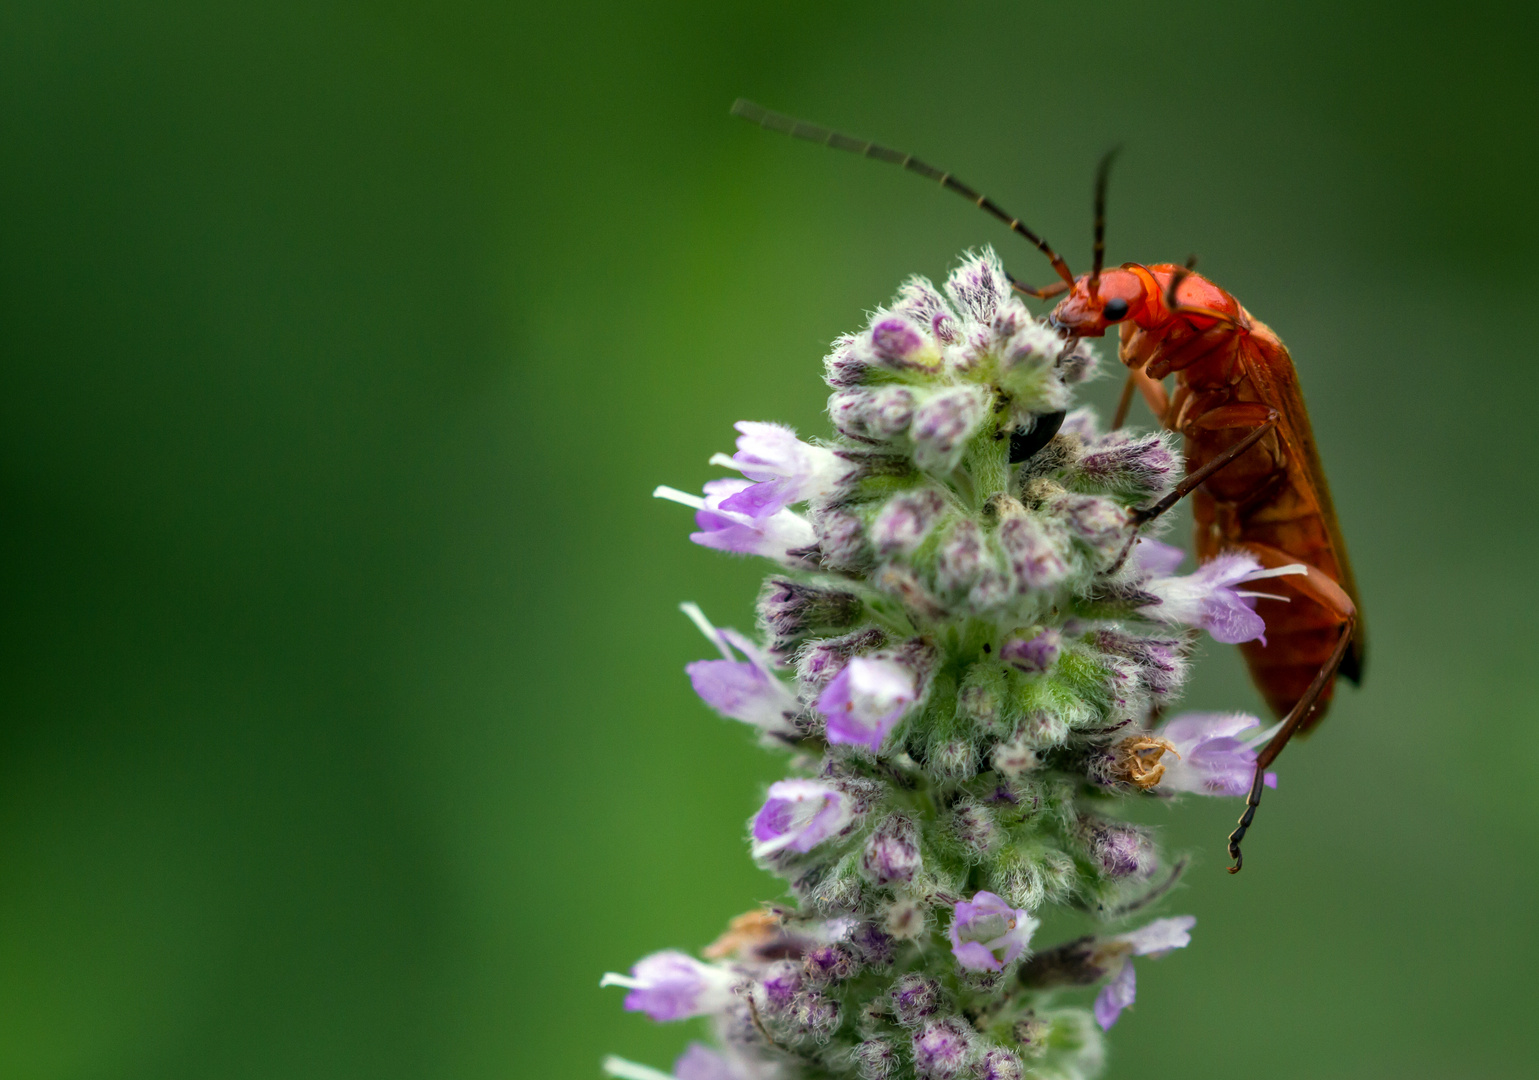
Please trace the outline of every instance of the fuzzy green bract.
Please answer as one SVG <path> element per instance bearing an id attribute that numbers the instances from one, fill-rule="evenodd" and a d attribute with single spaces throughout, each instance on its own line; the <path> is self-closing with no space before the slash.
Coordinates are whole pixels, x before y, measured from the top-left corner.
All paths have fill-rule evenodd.
<path id="1" fill-rule="evenodd" d="M 613 1057 L 605 1065 L 613 1076 L 699 1080 L 1089 1078 L 1102 1068 L 1103 1032 L 1134 997 L 1133 956 L 1159 956 L 1188 942 L 1191 918 L 1149 919 L 1149 910 L 1181 870 L 1160 855 L 1148 830 L 1118 818 L 1124 800 L 1172 795 L 1160 785 L 1176 749 L 1153 722 L 1179 693 L 1196 631 L 1152 621 L 1160 602 L 1145 586 L 1172 567 L 1134 544 L 1129 510 L 1159 498 L 1181 478 L 1181 461 L 1164 434 L 1101 433 L 1089 410 L 1073 410 L 1072 387 L 1096 372 L 1089 346 L 1064 339 L 1025 309 L 992 252 L 965 257 L 941 291 L 916 277 L 858 333 L 839 338 L 825 363 L 836 439 L 806 443 L 776 424 L 740 423 L 737 455 L 712 460 L 741 472 L 696 496 L 661 488 L 658 493 L 696 508 L 697 543 L 772 559 L 754 637 L 719 628 L 686 604 L 720 657 L 688 666 L 696 691 L 718 712 L 755 727 L 763 744 L 789 754 L 789 777 L 771 787 L 749 827 L 750 852 L 786 882 L 787 894 L 742 917 L 701 957 L 661 952 L 604 981 L 627 988 L 626 1006 L 661 1020 L 709 1017 L 715 1045 L 693 1044 L 669 1073 Z M 1103 921 L 1105 933 L 1064 943 L 1039 940 L 1041 914 L 1060 904 Z M 1207 758 L 1243 772 L 1255 753 L 1232 736 L 1253 722 L 1225 716 Z M 1198 763 L 1182 773 L 1182 790 L 1222 793 Z M 1181 729 L 1188 750 L 1208 731 L 1201 716 Z"/>

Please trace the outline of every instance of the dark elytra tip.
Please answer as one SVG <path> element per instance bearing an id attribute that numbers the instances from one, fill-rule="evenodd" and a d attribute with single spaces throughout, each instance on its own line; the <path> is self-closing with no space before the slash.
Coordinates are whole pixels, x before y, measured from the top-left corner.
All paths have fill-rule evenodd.
<path id="1" fill-rule="evenodd" d="M 1061 410 L 1036 417 L 1032 426 L 1028 429 L 1018 429 L 1011 434 L 1011 439 L 1009 460 L 1011 464 L 1017 464 L 1028 460 L 1042 449 L 1058 433 L 1067 413 Z"/>

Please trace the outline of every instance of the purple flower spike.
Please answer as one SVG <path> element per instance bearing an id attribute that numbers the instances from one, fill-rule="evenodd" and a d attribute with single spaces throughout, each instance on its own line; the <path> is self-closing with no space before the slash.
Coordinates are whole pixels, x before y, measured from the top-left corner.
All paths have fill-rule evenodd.
<path id="1" fill-rule="evenodd" d="M 816 708 L 827 717 L 827 738 L 830 743 L 865 746 L 873 752 L 878 751 L 886 737 L 917 698 L 917 679 L 909 668 L 895 660 L 875 657 L 855 657 L 830 681 L 817 700 Z"/>
<path id="2" fill-rule="evenodd" d="M 847 797 L 829 784 L 814 780 L 790 779 L 770 785 L 767 800 L 753 820 L 752 829 L 753 842 L 752 853 L 755 858 L 763 858 L 786 850 L 804 853 L 838 834 L 854 817 Z"/>
<path id="3" fill-rule="evenodd" d="M 1094 1014 L 1097 1022 L 1103 1030 L 1109 1030 L 1116 1022 L 1123 1010 L 1134 1003 L 1136 995 L 1136 978 L 1133 964 L 1130 958 L 1124 964 L 1115 977 L 1102 988 L 1094 1003 Z"/>
<path id="4" fill-rule="evenodd" d="M 832 451 L 800 441 L 791 428 L 779 424 L 744 421 L 734 425 L 738 432 L 737 452 L 730 457 L 718 454 L 709 459 L 711 463 L 738 470 L 755 484 L 723 499 L 719 508 L 756 517 L 792 504 L 832 494 L 853 469 Z"/>
<path id="5" fill-rule="evenodd" d="M 808 549 L 816 542 L 816 533 L 805 519 L 775 503 L 768 504 L 755 514 L 722 509 L 724 501 L 752 486 L 748 480 L 720 479 L 704 484 L 704 498 L 661 485 L 653 491 L 655 496 L 696 508 L 696 523 L 701 531 L 689 535 L 692 541 L 703 546 L 735 553 L 760 555 L 793 565 L 801 560 L 791 553 Z"/>
<path id="6" fill-rule="evenodd" d="M 1179 760 L 1163 759 L 1165 770 L 1158 785 L 1161 789 L 1202 794 L 1244 797 L 1253 784 L 1258 745 L 1271 733 L 1260 733 L 1248 739 L 1237 738 L 1240 734 L 1260 727 L 1261 721 L 1256 717 L 1241 713 L 1186 713 L 1173 718 L 1160 728 L 1156 734 L 1175 745 Z M 1276 787 L 1276 774 L 1269 772 L 1264 779 L 1267 786 Z"/>
<path id="7" fill-rule="evenodd" d="M 1005 900 L 993 893 L 980 891 L 969 901 L 961 901 L 955 904 L 952 925 L 949 932 L 953 953 L 960 965 L 967 970 L 996 972 L 1018 959 L 1028 945 L 1038 923 L 1025 909 L 1013 909 Z"/>
<path id="8" fill-rule="evenodd" d="M 733 1000 L 732 989 L 737 980 L 729 971 L 702 962 L 681 952 L 670 950 L 648 955 L 634 965 L 629 976 L 606 972 L 601 981 L 600 986 L 617 985 L 631 989 L 624 1002 L 625 1010 L 643 1012 L 656 1022 L 671 1021 L 720 1012 Z"/>
<path id="9" fill-rule="evenodd" d="M 1308 573 L 1301 563 L 1273 569 L 1262 569 L 1256 558 L 1243 550 L 1217 555 L 1192 574 L 1184 576 L 1156 576 L 1143 583 L 1142 588 L 1160 600 L 1139 609 L 1142 614 L 1160 621 L 1196 626 L 1207 630 L 1214 640 L 1227 644 L 1236 644 L 1259 639 L 1265 644 L 1263 620 L 1253 610 L 1255 599 L 1269 594 L 1241 590 L 1238 586 L 1268 578 Z"/>
<path id="10" fill-rule="evenodd" d="M 1156 959 L 1175 949 L 1187 946 L 1191 939 L 1190 932 L 1196 921 L 1195 916 L 1179 916 L 1156 920 L 1138 929 L 1111 939 L 1109 946 L 1131 954 L 1121 968 L 1103 988 L 1095 1000 L 1094 1011 L 1097 1022 L 1107 1031 L 1117 1020 L 1123 1010 L 1134 1003 L 1136 995 L 1136 980 L 1132 956 L 1147 956 Z"/>

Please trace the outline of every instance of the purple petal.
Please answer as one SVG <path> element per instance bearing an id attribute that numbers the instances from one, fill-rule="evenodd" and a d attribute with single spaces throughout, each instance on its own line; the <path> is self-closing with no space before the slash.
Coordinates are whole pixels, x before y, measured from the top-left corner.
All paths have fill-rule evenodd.
<path id="1" fill-rule="evenodd" d="M 673 1072 L 676 1080 L 740 1080 L 741 1074 L 725 1056 L 697 1042 L 691 1043 L 675 1063 Z"/>
<path id="2" fill-rule="evenodd" d="M 1134 1003 L 1136 995 L 1136 980 L 1132 961 L 1128 960 L 1120 971 L 1099 993 L 1094 1004 L 1094 1014 L 1097 1022 L 1103 1030 L 1109 1030 L 1116 1022 L 1123 1010 Z"/>
<path id="3" fill-rule="evenodd" d="M 1140 537 L 1136 545 L 1132 556 L 1136 566 L 1147 573 L 1159 576 L 1173 575 L 1187 556 L 1182 549 L 1156 540 Z"/>
<path id="4" fill-rule="evenodd" d="M 1260 725 L 1260 718 L 1242 713 L 1190 712 L 1178 715 L 1161 726 L 1158 734 L 1177 744 L 1178 748 L 1185 746 L 1195 746 L 1205 739 L 1226 736 L 1231 737 Z"/>
<path id="5" fill-rule="evenodd" d="M 1259 639 L 1264 643 L 1265 623 L 1252 609 L 1246 599 L 1227 587 L 1215 590 L 1201 605 L 1200 623 L 1216 641 L 1226 644 L 1236 644 Z"/>
<path id="6" fill-rule="evenodd" d="M 1135 955 L 1156 955 L 1187 946 L 1191 941 L 1190 931 L 1195 926 L 1196 918 L 1188 915 L 1158 919 L 1140 928 L 1120 936 L 1120 940 L 1132 946 Z"/>
<path id="7" fill-rule="evenodd" d="M 953 944 L 952 951 L 959 964 L 968 970 L 998 972 L 1004 966 L 982 942 L 969 941 L 958 944 Z"/>

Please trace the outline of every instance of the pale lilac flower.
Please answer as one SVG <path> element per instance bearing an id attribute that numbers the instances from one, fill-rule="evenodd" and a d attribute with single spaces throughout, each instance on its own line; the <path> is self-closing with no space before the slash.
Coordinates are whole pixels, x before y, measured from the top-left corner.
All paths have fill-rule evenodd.
<path id="1" fill-rule="evenodd" d="M 1181 548 L 1147 537 L 1139 537 L 1132 552 L 1132 560 L 1135 567 L 1149 575 L 1164 576 L 1172 575 L 1186 558 L 1186 554 Z"/>
<path id="2" fill-rule="evenodd" d="M 1243 551 L 1233 551 L 1217 555 L 1188 576 L 1153 576 L 1139 587 L 1157 597 L 1158 602 L 1140 607 L 1140 612 L 1150 618 L 1168 623 L 1179 623 L 1206 629 L 1215 640 L 1228 645 L 1260 639 L 1265 644 L 1263 620 L 1253 610 L 1255 599 L 1269 594 L 1243 590 L 1238 586 L 1273 577 L 1307 574 L 1306 566 L 1299 564 L 1264 570 L 1253 555 Z M 1141 565 L 1148 565 L 1150 558 L 1160 558 L 1156 551 L 1141 557 Z"/>
<path id="3" fill-rule="evenodd" d="M 770 785 L 767 800 L 752 822 L 753 857 L 762 858 L 786 850 L 804 853 L 838 834 L 854 817 L 848 797 L 829 784 L 817 780 L 789 779 Z"/>
<path id="4" fill-rule="evenodd" d="M 1128 957 L 1121 967 L 1098 995 L 1094 1004 L 1095 1018 L 1104 1031 L 1115 1023 L 1123 1009 L 1133 1004 L 1136 996 L 1136 980 L 1132 957 L 1143 956 L 1158 958 L 1175 949 L 1184 947 L 1190 943 L 1190 932 L 1196 921 L 1195 916 L 1180 916 L 1156 920 L 1141 928 L 1113 938 L 1102 945 L 1102 950 L 1114 955 L 1121 953 Z"/>
<path id="5" fill-rule="evenodd" d="M 913 671 L 896 660 L 876 657 L 854 657 L 830 682 L 817 699 L 816 708 L 827 717 L 827 738 L 830 743 L 862 745 L 874 752 L 879 750 L 883 741 L 917 697 L 917 680 Z"/>
<path id="6" fill-rule="evenodd" d="M 1039 923 L 1024 909 L 1014 909 L 1002 898 L 992 892 L 978 891 L 971 901 L 960 901 L 955 904 L 949 936 L 952 943 L 952 952 L 961 966 L 969 970 L 998 972 L 1021 956 Z"/>
<path id="7" fill-rule="evenodd" d="M 630 989 L 623 1006 L 628 1010 L 644 1012 L 655 1021 L 669 1021 L 721 1012 L 733 999 L 732 989 L 738 980 L 731 972 L 674 950 L 667 950 L 646 956 L 633 966 L 630 976 L 606 972 L 599 986 L 617 985 Z"/>
<path id="8" fill-rule="evenodd" d="M 800 710 L 795 695 L 775 674 L 765 654 L 744 636 L 730 629 L 713 627 L 696 604 L 680 604 L 681 609 L 722 653 L 724 659 L 695 661 L 684 666 L 695 692 L 713 709 L 724 716 L 750 724 L 766 733 L 795 734 L 796 728 L 789 718 Z M 732 646 L 743 654 L 744 660 L 737 660 Z"/>
<path id="9" fill-rule="evenodd" d="M 1242 797 L 1248 794 L 1253 783 L 1258 746 L 1271 736 L 1272 731 L 1261 731 L 1243 740 L 1239 734 L 1260 728 L 1261 722 L 1257 717 L 1241 713 L 1194 713 L 1178 715 L 1162 725 L 1155 734 L 1173 744 L 1180 758 L 1171 761 L 1172 755 L 1163 758 L 1164 772 L 1157 785 L 1164 790 Z M 1265 780 L 1266 786 L 1276 787 L 1276 773 L 1267 772 Z"/>
<path id="10" fill-rule="evenodd" d="M 776 509 L 831 494 L 852 471 L 852 467 L 831 450 L 802 442 L 788 426 L 772 423 L 742 421 L 733 425 L 740 434 L 736 442 L 737 452 L 731 456 L 715 454 L 709 463 L 738 470 L 755 484 L 722 500 L 721 509 L 758 516 L 772 506 Z"/>
<path id="11" fill-rule="evenodd" d="M 697 509 L 696 522 L 701 531 L 690 534 L 691 541 L 706 547 L 742 554 L 756 554 L 794 565 L 801 560 L 791 553 L 805 550 L 815 544 L 816 536 L 811 524 L 798 514 L 772 503 L 764 506 L 758 515 L 722 509 L 722 502 L 752 486 L 748 480 L 718 479 L 704 484 L 704 498 L 661 485 L 653 491 L 655 496 Z"/>

